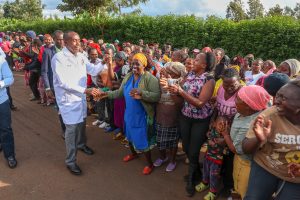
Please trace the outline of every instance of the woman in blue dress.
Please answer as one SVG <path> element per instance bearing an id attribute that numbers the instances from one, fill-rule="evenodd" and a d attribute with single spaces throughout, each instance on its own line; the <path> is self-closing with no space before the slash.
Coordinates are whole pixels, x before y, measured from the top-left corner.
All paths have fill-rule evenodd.
<path id="1" fill-rule="evenodd" d="M 109 99 L 125 98 L 126 106 L 124 120 L 124 126 L 125 134 L 128 140 L 131 151 L 131 154 L 124 157 L 123 161 L 127 162 L 137 158 L 139 152 L 143 152 L 147 161 L 147 166 L 144 167 L 143 174 L 147 175 L 151 173 L 154 167 L 151 157 L 151 150 L 154 146 L 156 141 L 155 140 L 154 120 L 155 116 L 155 103 L 159 101 L 160 97 L 160 89 L 158 79 L 145 70 L 148 64 L 146 56 L 140 52 L 134 55 L 132 63 L 132 71 L 124 78 L 120 87 L 118 90 L 112 91 L 106 93 L 102 92 L 102 98 L 107 96 Z"/>

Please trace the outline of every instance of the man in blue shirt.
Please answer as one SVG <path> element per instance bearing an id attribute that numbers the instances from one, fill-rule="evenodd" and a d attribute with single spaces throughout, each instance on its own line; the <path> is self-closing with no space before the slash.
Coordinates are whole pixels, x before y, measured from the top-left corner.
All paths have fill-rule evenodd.
<path id="1" fill-rule="evenodd" d="M 0 56 L 0 143 L 4 153 L 4 155 L 8 162 L 8 166 L 11 168 L 15 168 L 17 166 L 17 162 L 15 158 L 15 154 L 14 141 L 13 132 L 11 126 L 11 114 L 9 98 L 7 94 L 6 88 L 13 84 L 14 80 L 13 75 L 11 71 L 7 62 L 3 56 Z"/>

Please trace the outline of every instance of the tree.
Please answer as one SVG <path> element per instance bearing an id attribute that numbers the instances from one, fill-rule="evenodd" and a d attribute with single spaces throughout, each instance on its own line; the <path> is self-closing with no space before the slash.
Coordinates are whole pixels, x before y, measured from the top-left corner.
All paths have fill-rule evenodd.
<path id="1" fill-rule="evenodd" d="M 243 2 L 240 0 L 232 0 L 227 7 L 226 14 L 226 18 L 235 21 L 239 21 L 247 18 L 247 16 L 244 10 L 243 6 Z"/>
<path id="2" fill-rule="evenodd" d="M 300 3 L 297 3 L 294 9 L 295 14 L 293 15 L 298 19 L 300 19 Z"/>
<path id="3" fill-rule="evenodd" d="M 249 11 L 248 9 L 247 12 L 249 19 L 254 19 L 259 18 L 264 16 L 264 9 L 263 5 L 260 0 L 249 0 L 248 3 L 249 7 Z"/>
<path id="4" fill-rule="evenodd" d="M 290 16 L 294 17 L 296 13 L 295 13 L 294 9 L 290 8 L 292 7 L 286 6 L 284 9 L 284 13 L 282 13 L 286 16 Z"/>
<path id="5" fill-rule="evenodd" d="M 42 18 L 43 16 L 42 12 L 44 7 L 42 4 L 41 0 L 17 0 L 10 2 L 6 1 L 3 5 L 2 7 L 3 11 L 3 17 L 6 18 L 10 18 L 26 20 L 30 20 Z"/>
<path id="6" fill-rule="evenodd" d="M 279 6 L 281 5 L 277 4 L 276 3 L 275 7 L 270 8 L 267 14 L 267 16 L 282 16 L 283 14 L 284 9 Z"/>
<path id="7" fill-rule="evenodd" d="M 81 14 L 85 12 L 89 13 L 92 17 L 100 12 L 103 13 L 114 13 L 121 14 L 121 8 L 133 7 L 138 5 L 141 3 L 145 3 L 149 0 L 62 0 L 62 4 L 59 4 L 57 8 L 61 11 L 70 11 L 75 15 Z"/>

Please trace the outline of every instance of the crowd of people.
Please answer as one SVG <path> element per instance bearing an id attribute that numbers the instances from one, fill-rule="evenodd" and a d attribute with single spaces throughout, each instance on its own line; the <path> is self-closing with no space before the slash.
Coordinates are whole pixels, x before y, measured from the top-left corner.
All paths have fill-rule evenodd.
<path id="1" fill-rule="evenodd" d="M 76 162 L 77 149 L 91 156 L 93 151 L 86 143 L 85 129 L 87 115 L 96 114 L 96 119 L 92 124 L 108 132 L 113 132 L 113 138 L 130 149 L 130 153 L 123 158 L 124 163 L 131 161 L 142 155 L 145 156 L 146 164 L 142 171 L 145 176 L 151 174 L 155 168 L 165 165 L 167 173 L 176 170 L 177 156 L 183 152 L 189 169 L 184 177 L 187 195 L 192 196 L 197 192 L 207 192 L 204 200 L 215 200 L 219 195 L 235 199 L 256 200 L 276 199 L 283 200 L 300 200 L 300 62 L 296 59 L 288 59 L 277 65 L 272 61 L 254 57 L 253 53 L 243 56 L 237 55 L 230 58 L 222 48 L 212 48 L 207 46 L 202 49 L 191 50 L 187 48 L 175 49 L 169 44 L 161 45 L 157 43 L 145 44 L 143 40 L 139 40 L 139 45 L 128 42 L 121 43 L 117 40 L 112 44 L 99 40 L 81 38 L 77 33 L 72 31 L 64 32 L 57 30 L 52 34 L 38 35 L 33 31 L 0 33 L 0 45 L 2 50 L 0 60 L 0 142 L 9 166 L 13 169 L 17 164 L 14 149 L 14 142 L 11 124 L 10 110 L 15 110 L 9 89 L 13 82 L 12 70 L 25 72 L 25 83 L 29 86 L 32 93 L 30 100 L 46 106 L 53 106 L 57 108 L 62 133 L 66 146 L 66 166 L 75 176 L 83 173 Z M 152 158 L 151 152 L 154 147 L 160 151 L 158 158 Z"/>

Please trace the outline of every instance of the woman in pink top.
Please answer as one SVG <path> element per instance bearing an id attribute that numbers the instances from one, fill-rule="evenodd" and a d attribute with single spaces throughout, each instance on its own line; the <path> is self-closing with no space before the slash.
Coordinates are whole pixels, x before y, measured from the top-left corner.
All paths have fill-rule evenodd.
<path id="1" fill-rule="evenodd" d="M 218 113 L 218 115 L 225 116 L 226 116 L 231 122 L 237 112 L 235 101 L 236 96 L 238 91 L 241 87 L 239 74 L 238 71 L 233 68 L 229 68 L 225 70 L 224 71 L 222 75 L 223 83 L 221 87 L 219 89 L 217 94 L 216 103 L 216 109 Z"/>
<path id="2" fill-rule="evenodd" d="M 217 94 L 216 103 L 216 114 L 228 118 L 230 125 L 237 111 L 235 100 L 239 90 L 242 86 L 240 83 L 240 78 L 239 73 L 236 69 L 232 68 L 228 68 L 224 70 L 222 75 L 223 83 L 219 89 Z M 233 162 L 234 154 L 230 150 L 229 153 L 223 156 L 223 165 L 222 167 L 224 172 L 223 177 L 223 184 L 224 188 L 221 192 L 221 196 L 228 197 L 230 194 L 231 189 L 233 189 L 233 179 L 232 175 L 233 171 Z"/>

